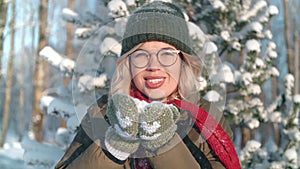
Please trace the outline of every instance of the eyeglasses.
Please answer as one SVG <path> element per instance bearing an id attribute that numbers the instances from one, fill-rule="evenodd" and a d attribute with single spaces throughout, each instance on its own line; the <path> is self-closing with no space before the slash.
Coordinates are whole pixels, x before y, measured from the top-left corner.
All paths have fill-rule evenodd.
<path id="1" fill-rule="evenodd" d="M 169 66 L 173 65 L 177 61 L 178 55 L 180 52 L 180 50 L 176 50 L 171 48 L 163 48 L 156 53 L 156 57 L 157 57 L 159 63 L 163 66 Z M 133 64 L 135 66 L 138 68 L 142 68 L 146 67 L 149 63 L 150 62 L 151 54 L 147 51 L 141 49 L 135 51 L 129 55 L 130 59 L 130 60 Z"/>

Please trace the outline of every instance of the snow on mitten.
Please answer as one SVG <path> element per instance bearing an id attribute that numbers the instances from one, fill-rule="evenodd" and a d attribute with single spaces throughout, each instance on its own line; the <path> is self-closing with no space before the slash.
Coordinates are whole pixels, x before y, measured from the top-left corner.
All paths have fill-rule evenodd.
<path id="1" fill-rule="evenodd" d="M 108 106 L 106 114 L 108 118 L 111 125 L 106 132 L 105 139 L 105 144 L 108 151 L 117 158 L 121 160 L 125 160 L 131 154 L 135 152 L 138 148 L 140 143 L 138 137 L 137 139 L 139 120 L 139 115 L 138 108 L 133 98 L 127 95 L 119 94 L 115 94 L 109 99 Z"/>
<path id="2" fill-rule="evenodd" d="M 154 101 L 144 107 L 143 111 L 140 115 L 139 137 L 142 139 L 141 143 L 146 149 L 154 151 L 160 147 L 166 144 L 174 135 L 177 128 L 176 121 L 178 120 L 179 116 L 179 112 L 177 108 L 175 106 L 166 104 L 160 102 Z"/>

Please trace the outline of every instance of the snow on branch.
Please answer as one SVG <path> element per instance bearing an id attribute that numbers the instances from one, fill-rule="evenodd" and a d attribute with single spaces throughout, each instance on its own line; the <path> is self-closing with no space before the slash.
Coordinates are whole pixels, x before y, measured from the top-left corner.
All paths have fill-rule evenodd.
<path id="1" fill-rule="evenodd" d="M 247 53 L 252 52 L 260 53 L 261 49 L 261 45 L 260 42 L 255 39 L 250 39 L 252 40 L 248 40 L 246 43 L 245 48 Z"/>
<path id="2" fill-rule="evenodd" d="M 80 22 L 79 15 L 75 12 L 72 10 L 68 8 L 64 8 L 62 11 L 62 18 L 67 21 L 69 22 L 78 23 Z"/>
<path id="3" fill-rule="evenodd" d="M 227 8 L 224 3 L 219 0 L 209 0 L 209 1 L 214 9 L 217 9 L 223 12 L 227 12 L 228 9 Z"/>
<path id="4" fill-rule="evenodd" d="M 284 86 L 285 84 L 285 93 L 286 97 L 290 98 L 292 95 L 292 91 L 294 87 L 294 82 L 295 78 L 294 80 L 294 75 L 290 74 L 287 74 L 285 77 L 284 82 L 285 82 Z"/>
<path id="5" fill-rule="evenodd" d="M 238 38 L 239 39 L 243 39 L 248 35 L 250 34 L 248 33 L 251 33 L 258 37 L 263 38 L 264 36 L 262 30 L 263 32 L 263 25 L 261 23 L 257 22 L 251 22 L 246 25 L 248 26 L 245 26 L 242 30 L 238 32 L 234 32 L 233 35 L 233 36 Z"/>
<path id="6" fill-rule="evenodd" d="M 47 114 L 54 115 L 59 115 L 66 120 L 67 124 L 67 129 L 71 132 L 75 132 L 77 128 L 79 125 L 80 121 L 77 117 L 81 115 L 76 112 L 77 109 L 78 111 L 78 105 L 77 108 L 76 110 L 74 106 L 73 104 L 66 101 L 66 99 L 58 98 L 51 96 L 43 96 L 41 99 L 40 104 L 40 108 L 47 111 Z"/>
<path id="7" fill-rule="evenodd" d="M 126 16 L 130 15 L 129 14 L 126 4 L 121 0 L 113 0 L 108 3 L 109 15 L 113 17 L 114 18 L 122 17 Z"/>
<path id="8" fill-rule="evenodd" d="M 55 114 L 59 113 L 63 118 L 68 118 L 72 115 L 76 113 L 75 112 L 73 105 L 65 100 L 50 96 L 44 96 L 41 98 L 40 107 L 43 109 L 47 109 L 47 113 L 50 114 Z"/>
<path id="9" fill-rule="evenodd" d="M 86 27 L 76 28 L 75 32 L 75 36 L 78 38 L 82 38 L 84 39 L 89 37 L 95 32 L 96 32 L 99 27 L 97 26 L 92 26 L 90 27 Z"/>
<path id="10" fill-rule="evenodd" d="M 261 160 L 266 158 L 267 153 L 265 150 L 261 149 L 261 143 L 255 140 L 249 140 L 246 145 L 241 151 L 239 156 L 243 166 L 248 166 L 245 168 L 252 168 L 252 165 L 254 165 L 253 168 L 264 168 L 260 166 L 261 167 L 256 166 L 257 164 L 261 164 Z M 266 163 L 268 163 L 267 161 Z"/>
<path id="11" fill-rule="evenodd" d="M 211 102 L 216 102 L 221 100 L 221 96 L 217 91 L 213 90 L 209 91 L 208 91 L 204 97 L 206 99 Z"/>
<path id="12" fill-rule="evenodd" d="M 80 92 L 89 91 L 90 91 L 96 88 L 102 88 L 106 86 L 106 82 L 108 79 L 107 75 L 106 74 L 102 74 L 98 77 L 93 77 L 89 75 L 85 75 L 80 77 L 79 79 L 78 86 Z"/>
<path id="13" fill-rule="evenodd" d="M 43 96 L 41 99 L 40 103 L 40 107 L 41 109 L 45 109 L 45 108 L 49 107 L 49 106 L 51 103 L 51 101 L 52 103 L 55 98 L 50 96 Z"/>
<path id="14" fill-rule="evenodd" d="M 245 13 L 238 19 L 241 21 L 245 21 L 245 22 L 250 20 L 252 18 L 258 15 L 256 14 L 264 8 L 267 7 L 267 2 L 265 1 L 258 1 L 252 8 L 251 10 L 247 11 L 247 13 Z"/>
<path id="15" fill-rule="evenodd" d="M 192 22 L 187 22 L 189 31 L 189 35 L 190 35 L 192 39 L 197 39 L 201 40 L 202 44 L 206 39 L 205 35 L 206 36 L 207 36 L 200 28 L 199 26 Z"/>
<path id="16" fill-rule="evenodd" d="M 73 60 L 66 58 L 63 57 L 52 48 L 48 46 L 46 46 L 40 51 L 39 55 L 46 61 L 51 65 L 56 68 L 60 70 L 62 72 L 67 76 L 71 76 L 73 72 L 75 66 L 75 62 Z"/>
<path id="17" fill-rule="evenodd" d="M 294 103 L 300 105 L 300 94 L 295 94 L 297 95 L 294 95 L 293 99 Z"/>
<path id="18" fill-rule="evenodd" d="M 74 135 L 72 134 L 71 133 L 67 128 L 60 127 L 55 134 L 55 141 L 57 144 L 58 145 L 64 150 L 66 150 L 68 147 L 70 143 L 70 140 L 71 142 Z"/>
<path id="19" fill-rule="evenodd" d="M 275 15 L 279 14 L 279 11 L 277 7 L 273 5 L 270 5 L 268 9 L 268 12 L 270 16 L 271 17 Z"/>
<path id="20" fill-rule="evenodd" d="M 114 54 L 119 55 L 121 52 L 121 48 L 122 48 L 120 43 L 115 39 L 110 37 L 106 37 L 103 41 L 100 46 L 100 50 L 101 54 L 104 54 L 109 52 L 116 53 Z"/>

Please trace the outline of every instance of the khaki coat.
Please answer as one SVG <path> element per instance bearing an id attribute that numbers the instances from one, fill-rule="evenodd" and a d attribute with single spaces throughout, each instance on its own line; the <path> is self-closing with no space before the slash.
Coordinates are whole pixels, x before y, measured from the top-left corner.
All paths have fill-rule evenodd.
<path id="1" fill-rule="evenodd" d="M 107 119 L 105 118 L 105 114 L 107 106 L 107 96 L 102 96 L 97 102 L 91 106 L 82 121 L 76 136 L 64 155 L 54 168 L 59 169 L 65 169 L 63 168 L 72 169 L 134 169 L 133 158 L 129 158 L 124 161 L 119 161 L 102 148 L 105 132 L 108 126 Z M 149 161 L 153 169 L 200 169 L 200 166 L 182 138 L 179 131 L 169 143 L 156 152 L 157 155 L 148 158 Z M 191 142 L 205 155 L 213 169 L 223 169 L 225 168 L 216 156 L 208 144 L 203 138 L 197 129 L 192 127 L 188 130 L 186 135 Z M 199 106 L 208 112 L 213 116 L 218 118 L 219 123 L 232 139 L 233 134 L 222 113 L 215 107 L 207 101 L 202 98 L 199 102 Z M 182 112 L 179 122 L 186 123 L 192 121 L 188 112 Z M 172 145 L 176 145 L 166 151 L 163 150 Z"/>

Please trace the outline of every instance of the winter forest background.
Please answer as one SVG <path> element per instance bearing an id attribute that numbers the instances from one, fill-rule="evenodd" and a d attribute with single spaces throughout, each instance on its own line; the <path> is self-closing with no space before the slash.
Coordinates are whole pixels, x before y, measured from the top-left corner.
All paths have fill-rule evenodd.
<path id="1" fill-rule="evenodd" d="M 60 158 L 72 139 L 81 118 L 94 99 L 107 91 L 110 78 L 114 71 L 114 64 L 120 51 L 120 42 L 126 19 L 133 9 L 149 0 L 51 0 L 0 0 L 0 133 L 0 169 L 38 169 L 51 168 Z M 234 142 L 240 158 L 243 168 L 265 169 L 300 168 L 300 129 L 299 125 L 300 97 L 299 93 L 300 23 L 299 18 L 300 0 L 187 0 L 181 1 L 173 0 L 183 8 L 190 23 L 190 33 L 196 48 L 205 49 L 205 63 L 209 72 L 200 76 L 203 82 L 201 90 L 204 97 L 217 104 L 224 103 L 222 108 L 235 133 Z M 215 64 L 216 60 L 221 60 L 221 64 Z"/>

